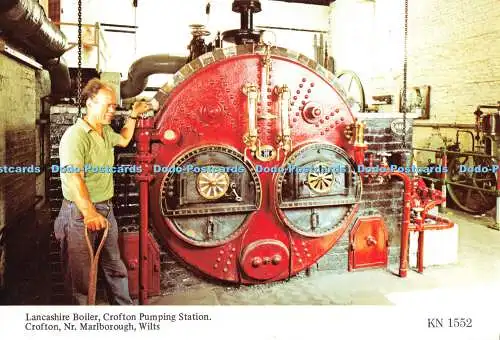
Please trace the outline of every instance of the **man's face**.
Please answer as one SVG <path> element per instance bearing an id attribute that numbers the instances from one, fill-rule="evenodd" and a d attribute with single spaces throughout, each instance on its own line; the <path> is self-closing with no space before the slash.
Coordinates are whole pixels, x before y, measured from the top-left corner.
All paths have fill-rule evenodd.
<path id="1" fill-rule="evenodd" d="M 87 113 L 92 119 L 98 123 L 105 125 L 109 125 L 113 119 L 117 104 L 116 103 L 116 96 L 113 90 L 107 88 L 103 88 L 91 99 L 89 99 L 87 106 Z"/>

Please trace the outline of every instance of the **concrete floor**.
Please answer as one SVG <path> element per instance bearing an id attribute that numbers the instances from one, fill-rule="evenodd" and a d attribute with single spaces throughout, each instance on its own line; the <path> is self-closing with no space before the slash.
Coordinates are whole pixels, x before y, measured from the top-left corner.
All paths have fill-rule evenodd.
<path id="1" fill-rule="evenodd" d="M 482 304 L 483 308 L 485 303 L 498 306 L 500 302 L 500 232 L 487 227 L 494 221 L 491 217 L 476 217 L 452 210 L 447 210 L 444 215 L 459 225 L 459 239 L 458 262 L 454 264 L 427 267 L 422 275 L 412 270 L 404 280 L 396 275 L 398 268 L 380 269 L 341 274 L 324 271 L 315 271 L 309 277 L 301 276 L 285 282 L 256 286 L 233 288 L 223 287 L 207 283 L 195 288 L 181 293 L 151 298 L 149 302 L 153 305 L 332 305 L 433 305 L 440 306 Z"/>

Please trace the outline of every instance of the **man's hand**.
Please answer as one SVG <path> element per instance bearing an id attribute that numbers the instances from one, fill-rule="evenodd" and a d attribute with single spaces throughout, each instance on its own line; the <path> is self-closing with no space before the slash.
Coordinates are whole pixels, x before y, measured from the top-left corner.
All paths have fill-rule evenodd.
<path id="1" fill-rule="evenodd" d="M 88 230 L 93 231 L 98 231 L 102 229 L 108 228 L 110 226 L 110 222 L 104 216 L 100 214 L 96 211 L 94 211 L 85 216 L 84 219 L 84 223 Z"/>
<path id="2" fill-rule="evenodd" d="M 140 115 L 150 110 L 151 108 L 149 103 L 144 101 L 138 101 L 134 103 L 132 107 L 132 112 L 130 116 L 133 118 L 137 118 Z"/>

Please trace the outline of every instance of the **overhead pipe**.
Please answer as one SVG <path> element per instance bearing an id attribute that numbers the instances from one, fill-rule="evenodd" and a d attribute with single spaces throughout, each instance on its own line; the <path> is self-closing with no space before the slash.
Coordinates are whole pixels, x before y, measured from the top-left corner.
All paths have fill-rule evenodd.
<path id="1" fill-rule="evenodd" d="M 17 43 L 28 49 L 35 58 L 43 60 L 49 60 L 54 58 L 58 58 L 67 51 L 71 47 L 66 37 L 55 24 L 50 21 L 47 17 L 44 10 L 38 2 L 34 0 L 6 0 L 0 7 L 0 26 L 5 34 L 11 38 Z"/>
<path id="2" fill-rule="evenodd" d="M 58 96 L 64 96 L 68 94 L 71 88 L 71 78 L 68 66 L 65 63 L 60 57 L 56 59 L 52 59 L 46 62 L 44 65 L 45 68 L 49 73 L 51 81 L 51 94 Z"/>
<path id="3" fill-rule="evenodd" d="M 59 59 L 71 46 L 66 37 L 55 24 L 52 23 L 47 17 L 44 10 L 36 0 L 5 0 L 0 3 L 0 27 L 3 33 L 16 45 L 24 49 L 26 53 L 30 54 L 48 70 L 51 78 L 52 93 L 56 95 L 64 95 L 71 89 L 71 82 L 68 67 Z"/>
<path id="4" fill-rule="evenodd" d="M 120 92 L 123 99 L 134 97 L 140 94 L 146 88 L 148 76 L 155 74 L 174 74 L 187 63 L 187 57 L 179 56 L 175 56 L 164 54 L 160 54 L 158 55 L 151 55 L 143 57 L 135 61 L 131 66 L 128 73 L 128 78 L 120 83 Z"/>

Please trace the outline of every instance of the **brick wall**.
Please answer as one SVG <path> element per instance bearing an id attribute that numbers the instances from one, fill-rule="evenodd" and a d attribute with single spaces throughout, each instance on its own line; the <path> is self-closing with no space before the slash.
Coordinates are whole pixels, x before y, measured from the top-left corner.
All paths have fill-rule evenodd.
<path id="1" fill-rule="evenodd" d="M 381 184 L 375 183 L 364 183 L 363 192 L 358 216 L 381 215 L 387 228 L 389 243 L 389 264 L 395 264 L 399 262 L 400 239 L 400 232 L 402 219 L 403 195 L 404 184 L 399 180 L 391 180 Z M 365 129 L 365 140 L 368 145 L 367 153 L 374 153 L 375 159 L 379 159 L 381 154 L 387 154 L 389 164 L 398 165 L 406 165 L 412 141 L 412 128 L 408 129 L 405 146 L 401 137 L 393 134 L 391 130 L 391 123 L 395 118 L 375 118 L 363 119 L 367 125 Z M 348 261 L 349 235 L 353 225 L 351 225 L 331 251 L 318 262 L 318 270 L 334 270 L 340 272 L 347 272 Z M 410 118 L 407 123 L 410 127 L 413 122 Z"/>
<path id="2" fill-rule="evenodd" d="M 478 0 L 473 2 L 464 0 L 421 0 L 409 2 L 408 35 L 408 86 L 431 85 L 430 119 L 424 122 L 449 123 L 474 123 L 473 111 L 478 104 L 495 104 L 500 98 L 498 91 L 500 87 L 500 7 L 497 0 Z M 331 6 L 332 54 L 335 58 L 339 69 L 348 68 L 360 73 L 368 100 L 371 96 L 389 93 L 395 95 L 402 84 L 403 60 L 403 35 L 404 1 L 378 0 L 373 3 L 365 1 L 337 0 Z M 415 131 L 414 146 L 438 147 L 443 145 L 443 139 L 454 138 L 454 129 L 442 128 L 438 130 L 419 126 Z M 368 20 L 362 20 L 361 14 L 369 12 L 372 7 L 372 17 Z M 420 162 L 427 161 L 428 155 L 418 157 Z M 355 35 L 362 36 L 362 39 L 344 39 Z M 355 5 L 365 11 L 352 11 Z"/>
<path id="3" fill-rule="evenodd" d="M 9 303 L 17 303 L 25 296 L 36 297 L 38 289 L 32 285 L 39 283 L 43 276 L 39 271 L 42 266 L 40 261 L 43 257 L 44 249 L 41 256 L 33 256 L 37 250 L 44 246 L 41 240 L 43 233 L 42 228 L 37 228 L 35 209 L 36 195 L 44 191 L 43 175 L 29 174 L 0 174 L 0 232 L 4 233 L 3 238 L 5 243 L 0 244 L 0 257 L 5 256 L 5 273 L 0 272 L 0 276 L 4 275 L 5 286 L 0 288 L 0 301 L 4 295 Z M 50 92 L 50 84 L 47 80 L 48 74 L 24 65 L 4 54 L 0 54 L 0 166 L 40 166 L 38 161 L 41 150 L 37 133 L 38 127 L 36 123 L 41 111 L 40 98 Z M 33 299 L 26 303 L 36 304 Z"/>
<path id="4" fill-rule="evenodd" d="M 35 122 L 39 112 L 39 99 L 36 94 L 36 76 L 35 71 L 0 53 L 0 101 L 3 105 L 0 105 L 0 165 L 28 166 L 36 163 L 36 148 L 35 133 L 36 127 Z M 35 201 L 35 191 L 36 175 L 16 174 L 1 174 L 0 179 L 0 230 L 19 219 L 21 215 L 25 213 L 27 209 L 32 208 Z M 24 192 L 24 195 L 18 195 L 19 192 Z"/>

